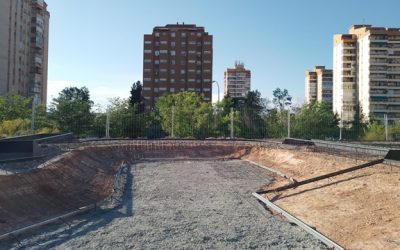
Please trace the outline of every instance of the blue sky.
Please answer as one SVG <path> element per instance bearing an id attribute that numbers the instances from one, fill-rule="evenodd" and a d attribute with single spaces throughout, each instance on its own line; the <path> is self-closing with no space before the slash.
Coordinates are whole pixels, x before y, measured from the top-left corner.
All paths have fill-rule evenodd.
<path id="1" fill-rule="evenodd" d="M 243 61 L 248 69 L 252 70 L 252 89 L 260 91 L 263 97 L 271 98 L 273 89 L 277 87 L 286 88 L 298 104 L 304 100 L 304 71 L 316 65 L 325 65 L 332 68 L 332 40 L 334 34 L 345 33 L 352 24 L 368 23 L 375 26 L 400 27 L 400 0 L 337 0 L 333 1 L 321 0 L 245 0 L 203 0 L 199 1 L 183 0 L 148 0 L 144 1 L 128 0 L 46 0 L 51 15 L 50 22 L 48 94 L 49 101 L 58 95 L 59 91 L 68 86 L 88 86 L 92 100 L 104 106 L 110 97 L 128 97 L 132 83 L 138 80 L 142 81 L 143 35 L 151 33 L 154 26 L 162 26 L 170 23 L 183 22 L 205 27 L 206 31 L 214 36 L 213 79 L 218 81 L 223 93 L 223 73 L 225 68 L 233 66 L 235 60 Z"/>

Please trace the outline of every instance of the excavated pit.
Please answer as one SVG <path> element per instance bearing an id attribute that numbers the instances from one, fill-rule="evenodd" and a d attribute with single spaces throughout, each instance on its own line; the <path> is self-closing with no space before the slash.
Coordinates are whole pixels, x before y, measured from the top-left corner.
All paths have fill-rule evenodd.
<path id="1" fill-rule="evenodd" d="M 111 194 L 115 174 L 122 161 L 134 162 L 140 159 L 200 159 L 240 159 L 253 161 L 277 170 L 296 179 L 300 180 L 363 163 L 365 159 L 359 159 L 321 152 L 313 152 L 310 147 L 272 146 L 259 146 L 243 143 L 183 143 L 155 143 L 133 144 L 126 141 L 119 144 L 101 145 L 91 145 L 75 149 L 56 160 L 48 163 L 42 168 L 30 172 L 7 176 L 0 176 L 0 234 L 39 222 L 102 200 Z M 352 249 L 391 249 L 400 248 L 400 219 L 397 214 L 400 209 L 400 169 L 383 164 L 350 173 L 328 180 L 308 184 L 301 187 L 267 196 L 277 204 L 345 247 Z M 264 189 L 286 184 L 290 181 L 270 173 L 276 179 Z"/>

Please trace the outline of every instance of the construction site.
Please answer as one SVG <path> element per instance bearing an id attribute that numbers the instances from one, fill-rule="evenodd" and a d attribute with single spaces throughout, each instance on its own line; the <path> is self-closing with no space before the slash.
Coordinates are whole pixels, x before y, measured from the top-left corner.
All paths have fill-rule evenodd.
<path id="1" fill-rule="evenodd" d="M 400 249 L 400 169 L 397 162 L 400 154 L 395 148 L 336 142 L 288 139 L 284 140 L 125 140 L 71 140 L 67 142 L 43 141 L 34 146 L 40 157 L 0 161 L 0 248 L 9 249 L 87 248 L 92 249 L 145 249 L 175 248 L 180 249 L 301 249 Z"/>

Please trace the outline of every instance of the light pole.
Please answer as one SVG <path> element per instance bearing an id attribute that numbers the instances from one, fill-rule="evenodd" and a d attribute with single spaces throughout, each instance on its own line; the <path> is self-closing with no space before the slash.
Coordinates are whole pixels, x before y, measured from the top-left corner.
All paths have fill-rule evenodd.
<path id="1" fill-rule="evenodd" d="M 219 85 L 217 81 L 212 81 L 212 83 L 216 83 L 218 88 L 218 104 L 220 101 L 220 92 Z"/>

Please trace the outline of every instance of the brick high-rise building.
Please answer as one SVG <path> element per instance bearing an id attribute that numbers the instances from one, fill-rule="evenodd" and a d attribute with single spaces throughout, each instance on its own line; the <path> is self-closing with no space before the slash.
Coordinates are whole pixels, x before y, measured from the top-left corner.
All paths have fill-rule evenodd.
<path id="1" fill-rule="evenodd" d="M 245 69 L 244 64 L 240 62 L 236 62 L 235 64 L 235 68 L 228 68 L 224 73 L 224 84 L 225 86 L 224 91 L 224 95 L 228 95 L 233 98 L 245 98 L 250 90 L 251 86 L 251 74 L 250 70 Z"/>
<path id="2" fill-rule="evenodd" d="M 47 4 L 42 0 L 0 0 L 0 94 L 12 92 L 24 96 L 35 96 L 40 103 L 46 104 L 47 98 L 47 79 L 48 55 L 49 19 L 50 15 L 47 9 Z"/>
<path id="3" fill-rule="evenodd" d="M 159 97 L 167 93 L 173 93 L 185 91 L 191 91 L 204 94 L 203 100 L 211 102 L 212 86 L 212 65 L 213 53 L 212 36 L 207 33 L 204 28 L 186 24 L 174 24 L 154 28 L 153 33 L 144 35 L 143 77 L 143 95 L 145 99 L 146 109 L 152 108 Z"/>
<path id="4" fill-rule="evenodd" d="M 382 121 L 386 113 L 390 122 L 400 118 L 400 28 L 391 28 L 373 27 L 370 25 L 353 25 L 349 30 L 349 34 L 334 35 L 334 111 L 343 117 L 343 121 L 352 121 L 359 105 L 364 115 L 367 119 L 374 118 Z"/>

